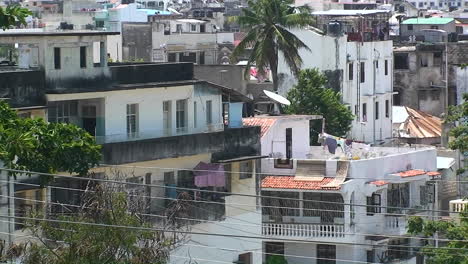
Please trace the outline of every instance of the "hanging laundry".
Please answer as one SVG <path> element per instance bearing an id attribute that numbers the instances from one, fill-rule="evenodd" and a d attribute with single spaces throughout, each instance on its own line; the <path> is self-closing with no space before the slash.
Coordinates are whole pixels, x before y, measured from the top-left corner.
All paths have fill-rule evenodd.
<path id="1" fill-rule="evenodd" d="M 210 164 L 201 162 L 194 168 L 195 182 L 195 186 L 200 187 L 225 187 L 226 183 L 226 179 L 224 171 L 224 166 L 220 164 Z"/>
<path id="2" fill-rule="evenodd" d="M 329 151 L 331 154 L 335 154 L 337 146 L 337 142 L 336 139 L 329 137 L 328 137 L 325 139 L 324 146 L 327 146 Z"/>

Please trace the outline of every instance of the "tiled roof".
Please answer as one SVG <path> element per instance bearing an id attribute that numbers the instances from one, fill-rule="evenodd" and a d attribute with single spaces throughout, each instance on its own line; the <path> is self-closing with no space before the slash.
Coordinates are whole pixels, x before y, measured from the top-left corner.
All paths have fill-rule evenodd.
<path id="1" fill-rule="evenodd" d="M 271 118 L 258 118 L 252 117 L 250 118 L 243 118 L 243 125 L 248 126 L 259 126 L 261 127 L 261 131 L 260 135 L 262 138 L 275 123 L 277 119 Z"/>
<path id="2" fill-rule="evenodd" d="M 416 176 L 425 175 L 426 173 L 425 171 L 421 170 L 407 170 L 409 171 L 404 171 L 396 174 L 399 175 L 401 177 L 412 177 Z"/>
<path id="3" fill-rule="evenodd" d="M 381 180 L 377 180 L 379 181 L 374 181 L 367 183 L 369 184 L 373 184 L 379 187 L 385 185 L 389 184 L 389 182 Z"/>
<path id="4" fill-rule="evenodd" d="M 430 172 L 425 173 L 429 176 L 438 176 L 442 174 L 436 171 L 432 171 Z"/>
<path id="5" fill-rule="evenodd" d="M 262 180 L 261 188 L 287 189 L 291 189 L 314 190 L 339 190 L 341 186 L 329 187 L 324 186 L 335 180 L 330 177 L 325 177 L 319 181 L 302 180 L 298 180 L 293 176 L 268 176 Z"/>

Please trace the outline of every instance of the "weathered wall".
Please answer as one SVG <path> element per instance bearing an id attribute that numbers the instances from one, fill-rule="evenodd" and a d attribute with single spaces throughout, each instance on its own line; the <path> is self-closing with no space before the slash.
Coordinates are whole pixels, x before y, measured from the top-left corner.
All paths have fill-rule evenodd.
<path id="1" fill-rule="evenodd" d="M 44 91 L 45 77 L 43 71 L 5 71 L 7 72 L 0 71 L 0 98 L 10 98 L 10 103 L 12 107 L 36 106 L 45 105 L 45 100 Z"/>
<path id="2" fill-rule="evenodd" d="M 156 82 L 165 82 L 187 80 L 193 79 L 193 63 L 166 63 L 164 64 L 142 64 L 124 65 L 120 66 L 117 64 L 114 66 L 110 67 L 113 80 L 121 84 Z"/>
<path id="3" fill-rule="evenodd" d="M 229 129 L 219 132 L 196 134 L 145 140 L 116 143 L 104 144 L 102 148 L 104 164 L 121 164 L 161 159 L 166 158 L 173 158 L 204 153 L 213 153 L 212 159 L 217 160 L 228 159 L 245 155 L 255 155 L 260 153 L 260 141 L 259 137 L 260 131 L 260 127 L 245 127 L 243 128 Z"/>
<path id="4" fill-rule="evenodd" d="M 140 23 L 134 22 L 132 23 L 122 23 L 122 54 L 123 60 L 142 60 L 146 62 L 150 62 L 152 58 L 151 59 L 152 49 L 152 27 L 150 23 Z"/>
<path id="5" fill-rule="evenodd" d="M 231 65 L 195 65 L 194 70 L 195 78 L 211 82 L 228 87 L 242 93 L 242 94 L 247 95 L 247 87 L 248 81 L 244 76 L 244 72 L 245 66 Z"/>

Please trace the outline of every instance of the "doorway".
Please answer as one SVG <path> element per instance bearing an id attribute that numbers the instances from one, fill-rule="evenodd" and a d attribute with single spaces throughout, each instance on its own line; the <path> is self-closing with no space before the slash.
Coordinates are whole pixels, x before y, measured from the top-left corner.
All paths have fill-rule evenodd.
<path id="1" fill-rule="evenodd" d="M 96 127 L 97 123 L 96 112 L 96 106 L 94 105 L 84 105 L 86 106 L 82 106 L 82 123 L 83 129 L 87 131 L 90 135 L 95 136 L 96 136 Z"/>

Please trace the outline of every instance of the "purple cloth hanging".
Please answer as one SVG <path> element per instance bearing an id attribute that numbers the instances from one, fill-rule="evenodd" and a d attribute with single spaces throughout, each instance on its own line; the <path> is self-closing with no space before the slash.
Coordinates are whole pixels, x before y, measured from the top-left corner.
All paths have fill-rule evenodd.
<path id="1" fill-rule="evenodd" d="M 195 182 L 195 186 L 200 187 L 225 187 L 226 183 L 225 175 L 224 170 L 224 166 L 220 164 L 210 164 L 201 162 L 194 168 Z"/>

